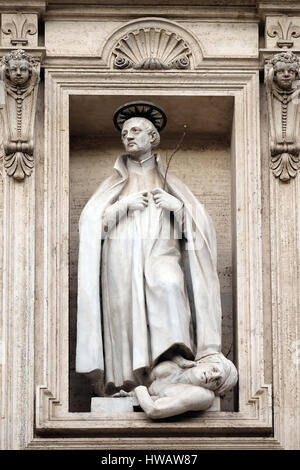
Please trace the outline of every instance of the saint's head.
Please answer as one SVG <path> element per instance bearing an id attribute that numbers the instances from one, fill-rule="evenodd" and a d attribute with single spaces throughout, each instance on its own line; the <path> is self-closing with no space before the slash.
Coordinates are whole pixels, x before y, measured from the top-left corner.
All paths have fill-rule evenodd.
<path id="1" fill-rule="evenodd" d="M 127 153 L 134 158 L 140 158 L 151 154 L 153 148 L 157 147 L 160 142 L 160 136 L 159 132 L 165 127 L 167 120 L 166 116 L 163 110 L 153 103 L 136 101 L 125 104 L 118 108 L 114 115 L 114 122 L 115 126 L 121 133 L 121 139 Z"/>
<path id="2" fill-rule="evenodd" d="M 143 155 L 148 154 L 152 151 L 152 149 L 158 146 L 160 142 L 160 136 L 158 131 L 154 125 L 151 121 L 145 118 L 141 117 L 134 117 L 125 121 L 122 128 L 121 135 L 122 142 L 125 148 L 126 152 L 130 155 L 134 157 L 139 157 Z"/>

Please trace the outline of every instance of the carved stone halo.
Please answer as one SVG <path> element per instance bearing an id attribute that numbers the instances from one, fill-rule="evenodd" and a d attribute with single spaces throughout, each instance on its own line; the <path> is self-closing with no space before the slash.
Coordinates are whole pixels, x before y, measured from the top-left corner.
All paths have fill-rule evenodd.
<path id="1" fill-rule="evenodd" d="M 151 121 L 156 128 L 160 131 L 165 127 L 167 120 L 166 114 L 161 108 L 154 104 L 150 102 L 131 102 L 123 105 L 116 110 L 114 114 L 113 121 L 115 126 L 120 132 L 125 121 L 131 118 L 136 117 L 142 117 L 147 119 Z"/>
<path id="2" fill-rule="evenodd" d="M 173 32 L 168 31 L 164 29 L 150 27 L 148 28 L 141 28 L 136 31 L 130 32 L 120 40 L 113 50 L 114 60 L 114 68 L 121 69 L 127 69 L 131 68 L 149 70 L 182 69 L 186 69 L 190 68 L 190 62 L 191 50 L 185 41 Z"/>

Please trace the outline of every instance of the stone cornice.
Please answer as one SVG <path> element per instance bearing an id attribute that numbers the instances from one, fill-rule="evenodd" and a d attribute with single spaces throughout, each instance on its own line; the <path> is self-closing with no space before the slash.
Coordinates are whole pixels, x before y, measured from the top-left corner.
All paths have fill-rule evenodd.
<path id="1" fill-rule="evenodd" d="M 295 15 L 300 14 L 300 2 L 297 0 L 267 0 L 263 1 L 257 1 L 257 11 L 263 21 L 264 21 L 267 15 L 271 15 L 286 14 Z"/>
<path id="2" fill-rule="evenodd" d="M 184 5 L 185 7 L 194 6 L 200 7 L 205 6 L 246 6 L 255 6 L 258 0 L 135 0 L 134 3 L 135 5 L 139 4 L 144 6 L 146 5 L 167 6 L 171 7 L 175 6 Z M 47 0 L 47 4 L 56 6 L 67 5 L 93 5 L 104 6 L 102 5 L 118 6 L 122 5 L 127 7 L 132 6 L 133 3 L 132 0 Z"/>
<path id="3" fill-rule="evenodd" d="M 0 0 L 0 12 L 4 13 L 13 13 L 17 11 L 27 12 L 41 14 L 45 13 L 48 1 L 46 0 Z"/>
<path id="4" fill-rule="evenodd" d="M 46 14 L 51 17 L 56 14 L 65 17 L 87 16 L 91 15 L 102 16 L 118 16 L 118 11 L 121 16 L 126 10 L 129 14 L 132 9 L 137 15 L 139 11 L 144 12 L 145 8 L 150 9 L 159 6 L 160 10 L 160 14 L 174 13 L 174 6 L 179 14 L 185 11 L 185 16 L 206 17 L 218 15 L 224 18 L 234 18 L 238 16 L 243 18 L 259 14 L 264 21 L 266 15 L 283 14 L 300 14 L 300 4 L 298 0 L 265 0 L 261 1 L 255 0 L 150 0 L 135 0 L 134 5 L 128 0 L 17 0 L 0 0 L 0 12 L 14 12 L 18 11 L 29 12 L 34 12 L 40 14 Z"/>
<path id="5" fill-rule="evenodd" d="M 101 5 L 94 4 L 84 5 L 79 3 L 67 4 L 59 4 L 49 3 L 45 15 L 45 19 L 49 20 L 62 21 L 70 19 L 74 21 L 78 20 L 93 21 L 97 18 L 125 18 L 130 19 L 139 16 L 162 16 L 166 18 L 170 17 L 181 19 L 187 19 L 204 20 L 217 22 L 231 21 L 248 22 L 259 21 L 258 15 L 255 7 L 247 4 L 239 4 L 239 9 L 231 3 L 223 4 L 218 6 L 214 4 L 198 5 L 191 3 L 187 5 L 165 4 L 161 4 L 158 11 L 156 2 L 150 2 L 146 4 L 142 2 L 138 2 L 134 4 L 107 4 Z"/>

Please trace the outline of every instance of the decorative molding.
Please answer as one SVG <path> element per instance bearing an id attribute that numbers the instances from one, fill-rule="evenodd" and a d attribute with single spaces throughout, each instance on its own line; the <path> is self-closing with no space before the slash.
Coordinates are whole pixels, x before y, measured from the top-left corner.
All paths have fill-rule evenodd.
<path id="1" fill-rule="evenodd" d="M 2 45 L 17 46 L 21 47 L 28 46 L 33 47 L 37 45 L 38 37 L 38 30 L 37 26 L 38 14 L 26 14 L 19 12 L 15 14 L 2 14 L 2 26 L 1 31 L 2 41 Z"/>
<path id="2" fill-rule="evenodd" d="M 113 50 L 114 60 L 114 68 L 121 69 L 127 69 L 132 68 L 136 69 L 153 70 L 180 69 L 186 69 L 190 68 L 190 59 L 191 51 L 187 43 L 180 37 L 176 34 L 165 29 L 157 28 L 141 28 L 127 34 L 121 39 Z"/>
<path id="3" fill-rule="evenodd" d="M 8 175 L 13 177 L 18 180 L 23 180 L 26 176 L 30 176 L 34 165 L 33 150 L 34 152 L 34 124 L 40 68 L 40 62 L 35 60 L 32 55 L 20 49 L 7 53 L 2 59 L 1 78 L 4 84 L 4 105 L 0 108 L 4 126 L 4 135 L 3 144 L 5 153 L 4 160 L 4 165 Z"/>
<path id="4" fill-rule="evenodd" d="M 254 435 L 269 435 L 272 430 L 272 420 L 270 412 L 272 407 L 271 386 L 266 385 L 261 387 L 249 401 L 246 410 L 238 412 L 205 411 L 200 413 L 191 413 L 185 420 L 180 422 L 180 428 L 177 421 L 149 421 L 144 412 L 136 412 L 113 417 L 105 417 L 98 413 L 89 412 L 83 413 L 69 413 L 65 408 L 64 403 L 56 398 L 51 390 L 44 386 L 38 386 L 36 392 L 36 412 L 35 417 L 36 431 L 37 435 L 46 435 L 54 431 L 67 434 L 76 434 L 85 429 L 96 434 L 100 433 L 103 437 L 107 435 L 123 436 L 129 433 L 133 436 L 142 437 L 150 430 L 153 435 L 160 435 L 162 428 L 167 435 L 177 436 L 179 435 L 183 437 L 209 433 L 214 434 L 235 435 L 237 430 Z"/>
<path id="5" fill-rule="evenodd" d="M 0 8 L 1 12 L 14 13 L 17 11 L 32 13 L 34 12 L 40 15 L 46 12 L 46 6 L 49 0 L 0 0 Z"/>
<path id="6" fill-rule="evenodd" d="M 259 134 L 258 119 L 258 72 L 250 72 L 222 71 L 200 74 L 186 70 L 184 84 L 180 74 L 157 73 L 155 75 L 144 73 L 142 84 L 140 72 L 132 70 L 130 79 L 118 71 L 82 70 L 79 78 L 77 71 L 57 69 L 47 71 L 45 78 L 45 106 L 49 111 L 46 117 L 45 127 L 46 133 L 44 186 L 47 196 L 44 225 L 47 243 L 43 265 L 43 297 L 48 299 L 41 309 L 37 309 L 36 322 L 44 327 L 39 331 L 35 344 L 36 348 L 43 352 L 40 360 L 44 367 L 38 373 L 39 377 L 36 398 L 36 431 L 40 438 L 57 433 L 68 436 L 81 433 L 92 432 L 104 441 L 107 436 L 116 436 L 120 439 L 131 433 L 132 445 L 147 432 L 164 440 L 163 435 L 187 437 L 220 434 L 228 436 L 241 432 L 257 436 L 269 436 L 272 430 L 271 385 L 265 385 L 264 372 L 261 237 L 261 204 Z M 236 255 L 238 352 L 237 362 L 239 366 L 239 412 L 207 412 L 190 416 L 179 422 L 150 422 L 143 413 L 136 412 L 129 416 L 112 419 L 104 418 L 94 413 L 69 413 L 68 354 L 68 293 L 69 263 L 68 255 L 69 225 L 69 103 L 70 95 L 79 93 L 89 95 L 136 93 L 160 93 L 167 96 L 179 88 L 181 94 L 200 96 L 210 94 L 229 94 L 235 97 L 235 130 L 233 134 L 235 165 L 238 176 L 235 190 L 237 207 L 241 209 L 236 214 L 236 227 L 237 251 Z M 249 204 L 248 193 L 255 194 Z M 196 448 L 201 448 L 201 441 L 197 441 Z M 252 119 L 243 119 L 246 114 Z"/>
<path id="7" fill-rule="evenodd" d="M 118 3 L 117 7 L 111 2 L 102 2 L 98 5 L 90 3 L 85 4 L 83 9 L 79 4 L 74 3 L 70 4 L 65 3 L 62 5 L 51 3 L 51 8 L 48 8 L 44 17 L 46 21 L 57 20 L 82 20 L 83 18 L 89 20 L 95 20 L 95 18 L 104 18 L 110 20 L 112 17 L 117 19 L 122 18 L 122 20 L 126 17 L 130 18 L 155 15 L 158 9 L 157 2 L 152 3 L 150 2 L 144 3 L 124 4 Z M 224 6 L 213 4 L 209 6 L 209 2 L 206 0 L 200 9 L 200 5 L 198 0 L 197 7 L 190 2 L 189 6 L 177 4 L 175 8 L 171 8 L 166 4 L 159 4 L 159 14 L 165 18 L 180 20 L 188 18 L 190 19 L 210 21 L 214 22 L 220 16 L 224 22 L 230 22 L 238 20 L 240 22 L 258 21 L 257 15 L 255 9 L 247 8 L 239 9 L 236 4 L 230 7 L 229 5 Z M 244 8 L 243 0 L 241 0 L 241 4 Z"/>
<path id="8" fill-rule="evenodd" d="M 125 437 L 59 437 L 43 437 L 39 436 L 34 438 L 28 445 L 28 449 L 33 450 L 92 450 L 96 451 L 103 450 L 143 450 L 147 449 L 152 450 L 172 450 L 175 452 L 181 450 L 221 450 L 283 450 L 284 448 L 276 438 L 270 437 L 233 437 L 229 436 L 219 437 L 204 437 L 200 436 L 194 437 L 191 436 L 187 437 L 180 436 L 166 437 L 162 436 L 158 437 L 145 436 L 137 438 Z"/>
<path id="9" fill-rule="evenodd" d="M 115 68 L 120 69 L 124 68 L 161 70 L 174 69 L 193 69 L 199 66 L 203 59 L 203 48 L 199 40 L 189 31 L 181 25 L 173 21 L 162 18 L 145 17 L 141 19 L 130 21 L 113 32 L 104 45 L 101 55 L 104 64 L 110 65 L 110 68 Z"/>
<path id="10" fill-rule="evenodd" d="M 275 24 L 270 25 L 267 29 L 267 35 L 272 38 L 278 38 L 276 45 L 280 48 L 292 48 L 294 45 L 294 38 L 300 38 L 300 26 L 293 24 L 293 19 L 285 16 L 279 18 Z"/>
<path id="11" fill-rule="evenodd" d="M 277 15 L 281 15 L 287 13 L 297 16 L 300 12 L 300 6 L 298 0 L 284 0 L 286 1 L 278 0 L 265 0 L 263 1 L 256 1 L 256 8 L 259 14 L 262 21 L 264 21 L 269 16 Z"/>
<path id="12" fill-rule="evenodd" d="M 265 39 L 266 47 L 275 49 L 276 48 L 285 49 L 296 48 L 300 46 L 300 17 L 292 17 L 285 15 L 280 16 L 269 16 L 266 18 L 265 31 Z"/>
<path id="13" fill-rule="evenodd" d="M 280 53 L 273 56 L 266 68 L 265 79 L 268 101 L 268 110 L 270 127 L 270 166 L 273 172 L 274 176 L 284 182 L 288 182 L 292 178 L 296 177 L 299 167 L 300 158 L 299 119 L 299 81 L 300 61 L 296 55 L 289 51 Z M 288 68 L 293 76 L 288 83 L 283 81 L 289 78 L 278 79 L 278 75 L 284 68 Z"/>

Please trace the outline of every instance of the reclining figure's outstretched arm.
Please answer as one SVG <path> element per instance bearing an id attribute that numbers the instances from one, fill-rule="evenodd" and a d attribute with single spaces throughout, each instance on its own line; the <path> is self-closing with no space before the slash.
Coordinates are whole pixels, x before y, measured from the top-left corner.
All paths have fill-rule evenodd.
<path id="1" fill-rule="evenodd" d="M 148 417 L 155 419 L 159 419 L 174 416 L 189 411 L 198 411 L 208 409 L 212 404 L 215 397 L 214 393 L 210 390 L 198 386 L 183 384 L 173 384 L 168 386 L 168 396 L 164 396 L 153 400 L 145 386 L 139 386 L 134 389 L 140 405 Z"/>

